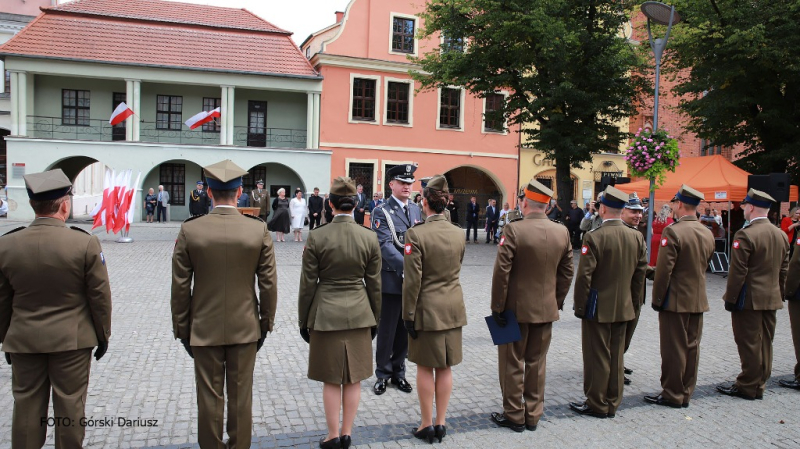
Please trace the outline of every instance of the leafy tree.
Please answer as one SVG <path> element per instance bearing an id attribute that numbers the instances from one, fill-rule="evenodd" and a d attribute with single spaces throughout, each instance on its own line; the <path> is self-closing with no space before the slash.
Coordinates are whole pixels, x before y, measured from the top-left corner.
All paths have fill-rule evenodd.
<path id="1" fill-rule="evenodd" d="M 412 74 L 421 84 L 421 90 L 458 85 L 479 96 L 502 89 L 510 93 L 503 110 L 487 114 L 488 120 L 508 120 L 509 125 L 533 124 L 522 129 L 533 145 L 555 162 L 560 206 L 566 211 L 573 192 L 569 169 L 591 160 L 592 153 L 617 151 L 621 140 L 628 137 L 615 123 L 632 115 L 636 89 L 642 80 L 634 77 L 641 60 L 621 33 L 628 20 L 625 12 L 632 6 L 628 1 L 608 0 L 429 0 L 423 13 L 424 25 L 420 32 L 422 37 L 437 37 L 441 31 L 444 36 L 466 40 L 464 51 L 449 45 L 415 59 L 423 70 Z"/>
<path id="2" fill-rule="evenodd" d="M 737 165 L 753 173 L 789 172 L 794 182 L 800 181 L 800 2 L 793 0 L 738 1 L 734 0 L 678 0 L 673 2 L 685 22 L 675 27 L 669 45 L 672 53 L 665 60 L 666 67 L 678 75 L 678 83 L 672 92 L 683 97 L 678 108 L 689 117 L 688 129 L 717 145 L 727 146 L 744 145 L 743 157 L 736 161 Z"/>

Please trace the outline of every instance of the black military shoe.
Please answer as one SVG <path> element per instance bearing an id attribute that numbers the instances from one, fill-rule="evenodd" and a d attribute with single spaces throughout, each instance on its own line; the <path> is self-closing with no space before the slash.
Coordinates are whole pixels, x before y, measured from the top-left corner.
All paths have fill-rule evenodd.
<path id="1" fill-rule="evenodd" d="M 373 387 L 373 390 L 376 395 L 381 395 L 385 393 L 386 392 L 387 384 L 387 379 L 383 378 L 379 378 L 376 382 Z"/>
<path id="2" fill-rule="evenodd" d="M 610 416 L 605 413 L 597 412 L 593 410 L 585 403 L 570 402 L 569 405 L 570 409 L 582 415 L 590 416 L 598 418 L 606 418 Z"/>
<path id="3" fill-rule="evenodd" d="M 749 396 L 740 391 L 736 385 L 737 384 L 733 384 L 729 386 L 718 385 L 716 388 L 720 393 L 731 396 L 737 397 L 748 400 L 763 399 L 763 394 L 756 394 L 756 396 Z"/>
<path id="4" fill-rule="evenodd" d="M 631 383 L 631 379 L 626 376 L 622 376 L 624 377 L 624 385 L 630 385 Z"/>
<path id="5" fill-rule="evenodd" d="M 674 403 L 667 400 L 660 394 L 652 396 L 648 395 L 644 396 L 644 401 L 648 403 L 657 405 L 666 406 L 674 408 L 680 408 L 684 405 L 678 403 Z M 686 407 L 688 407 L 688 403 L 686 403 Z"/>
<path id="6" fill-rule="evenodd" d="M 516 432 L 523 432 L 525 429 L 525 424 L 520 424 L 514 423 L 509 420 L 505 417 L 503 413 L 492 412 L 491 417 L 492 421 L 501 427 L 505 427 L 510 429 Z"/>
<path id="7" fill-rule="evenodd" d="M 629 375 L 633 374 L 633 370 L 626 367 L 624 367 L 624 374 Z"/>
<path id="8" fill-rule="evenodd" d="M 526 424 L 525 426 L 526 430 L 531 431 L 536 431 L 537 429 L 537 425 L 530 425 Z"/>
<path id="9" fill-rule="evenodd" d="M 800 390 L 800 382 L 795 380 L 779 380 L 779 385 L 783 387 L 795 389 Z"/>
<path id="10" fill-rule="evenodd" d="M 413 388 L 411 386 L 407 381 L 405 378 L 392 378 L 391 380 L 391 384 L 397 386 L 398 389 L 403 392 L 408 393 L 412 392 Z"/>

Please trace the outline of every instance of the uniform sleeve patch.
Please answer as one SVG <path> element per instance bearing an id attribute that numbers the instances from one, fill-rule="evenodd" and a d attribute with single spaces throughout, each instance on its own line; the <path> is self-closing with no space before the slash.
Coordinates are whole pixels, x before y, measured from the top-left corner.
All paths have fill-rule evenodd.
<path id="1" fill-rule="evenodd" d="M 500 246 L 503 246 L 504 245 L 505 237 L 503 236 L 501 236 L 499 243 Z"/>
<path id="2" fill-rule="evenodd" d="M 736 239 L 733 243 L 733 248 L 735 249 L 739 249 L 740 245 L 740 242 L 737 240 Z"/>
<path id="3" fill-rule="evenodd" d="M 405 246 L 405 250 L 404 251 L 406 255 L 410 255 L 412 252 L 412 245 L 409 243 L 408 242 Z"/>
<path id="4" fill-rule="evenodd" d="M 588 246 L 584 245 L 583 245 L 581 249 L 581 254 L 584 255 L 588 254 Z"/>
<path id="5" fill-rule="evenodd" d="M 667 246 L 668 241 L 667 238 L 662 238 L 661 241 L 661 246 L 663 247 Z"/>
<path id="6" fill-rule="evenodd" d="M 380 226 L 380 221 L 381 220 L 378 219 L 374 220 L 374 225 L 377 230 Z"/>

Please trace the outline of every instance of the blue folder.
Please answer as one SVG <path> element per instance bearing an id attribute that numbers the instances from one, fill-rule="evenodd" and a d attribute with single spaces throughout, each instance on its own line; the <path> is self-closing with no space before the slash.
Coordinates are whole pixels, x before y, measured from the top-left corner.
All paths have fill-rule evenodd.
<path id="1" fill-rule="evenodd" d="M 518 321 L 514 313 L 509 310 L 505 310 L 502 315 L 506 318 L 507 322 L 506 327 L 501 327 L 497 324 L 492 316 L 485 317 L 486 322 L 490 332 L 494 345 L 501 345 L 515 342 L 521 340 L 521 335 Z"/>
<path id="2" fill-rule="evenodd" d="M 598 291 L 595 289 L 590 289 L 589 296 L 586 305 L 586 309 L 584 319 L 593 319 L 596 317 L 598 296 Z"/>
<path id="3" fill-rule="evenodd" d="M 747 284 L 745 283 L 742 288 L 738 297 L 735 310 L 740 311 L 744 309 L 745 299 L 746 301 Z"/>

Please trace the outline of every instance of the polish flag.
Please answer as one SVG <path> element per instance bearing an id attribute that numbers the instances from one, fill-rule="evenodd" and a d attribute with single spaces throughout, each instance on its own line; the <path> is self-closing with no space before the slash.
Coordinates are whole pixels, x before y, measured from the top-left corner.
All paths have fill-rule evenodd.
<path id="1" fill-rule="evenodd" d="M 113 112 L 110 118 L 109 123 L 113 126 L 118 124 L 122 122 L 129 117 L 135 113 L 127 106 L 125 102 L 121 102 L 116 108 Z"/>
<path id="2" fill-rule="evenodd" d="M 185 123 L 190 129 L 194 129 L 206 123 L 211 122 L 215 118 L 221 118 L 221 110 L 219 107 L 209 111 L 203 111 L 189 118 Z"/>
<path id="3" fill-rule="evenodd" d="M 113 183 L 114 175 L 112 170 L 106 170 L 104 181 L 104 188 L 101 202 L 97 204 L 91 215 L 94 217 L 92 229 L 103 226 L 106 221 L 106 211 L 111 190 L 113 189 Z"/>
<path id="4" fill-rule="evenodd" d="M 125 228 L 126 232 L 129 232 L 131 222 L 133 221 L 135 208 L 130 206 L 133 205 L 135 192 L 138 187 L 141 175 L 140 171 L 137 176 L 135 184 L 133 184 L 131 191 L 127 194 L 130 195 L 129 202 L 129 208 L 128 213 L 126 219 L 126 226 Z"/>

